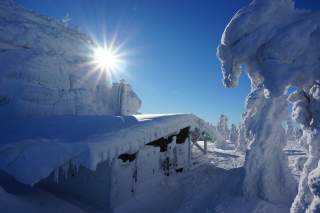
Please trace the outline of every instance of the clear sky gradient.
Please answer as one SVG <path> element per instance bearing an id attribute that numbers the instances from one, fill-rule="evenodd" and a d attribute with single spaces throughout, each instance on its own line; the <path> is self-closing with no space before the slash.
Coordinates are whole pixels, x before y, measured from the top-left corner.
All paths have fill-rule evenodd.
<path id="1" fill-rule="evenodd" d="M 16 0 L 20 4 L 41 14 L 56 18 L 62 19 L 68 12 L 72 20 L 71 24 L 79 27 L 81 31 L 88 34 L 98 41 L 102 41 L 105 36 L 108 40 L 116 35 L 117 43 L 124 43 L 123 50 L 131 53 L 126 56 L 127 64 L 126 73 L 123 77 L 130 83 L 143 102 L 141 113 L 193 113 L 211 122 L 216 122 L 220 114 L 226 114 L 232 122 L 236 123 L 240 121 L 241 115 L 244 110 L 244 101 L 251 88 L 247 76 L 242 76 L 239 87 L 235 89 L 227 89 L 223 87 L 219 63 L 216 57 L 216 49 L 225 26 L 238 9 L 248 4 L 251 0 Z M 297 7 L 315 10 L 320 8 L 320 0 L 296 0 Z"/>

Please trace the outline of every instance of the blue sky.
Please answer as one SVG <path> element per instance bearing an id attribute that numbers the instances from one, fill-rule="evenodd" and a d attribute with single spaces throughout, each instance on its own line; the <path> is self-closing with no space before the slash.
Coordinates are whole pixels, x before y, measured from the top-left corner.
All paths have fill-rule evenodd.
<path id="1" fill-rule="evenodd" d="M 20 4 L 41 14 L 56 18 L 62 19 L 68 12 L 72 20 L 71 24 L 79 27 L 81 31 L 88 34 L 98 41 L 102 41 L 104 37 L 110 39 L 116 35 L 117 42 L 124 43 L 123 51 L 131 52 L 126 58 L 127 62 L 126 73 L 124 77 L 133 87 L 136 92 L 143 101 L 141 112 L 146 113 L 193 113 L 211 122 L 216 122 L 220 114 L 226 114 L 233 123 L 240 122 L 241 114 L 244 110 L 244 101 L 251 88 L 248 78 L 243 75 L 240 81 L 240 86 L 235 89 L 227 89 L 223 87 L 221 79 L 220 65 L 215 55 L 216 49 L 224 28 L 235 12 L 243 6 L 249 4 L 250 0 L 16 0 Z M 320 0 L 296 0 L 297 7 L 312 9 L 320 9 Z"/>

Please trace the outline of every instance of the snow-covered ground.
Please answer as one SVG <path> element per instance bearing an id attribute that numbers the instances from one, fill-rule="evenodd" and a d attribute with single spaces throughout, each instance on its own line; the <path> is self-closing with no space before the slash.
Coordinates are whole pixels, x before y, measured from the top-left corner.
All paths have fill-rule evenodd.
<path id="1" fill-rule="evenodd" d="M 207 210 L 202 212 L 232 213 L 236 212 L 239 213 L 267 213 L 271 212 L 280 213 L 285 213 L 289 212 L 290 206 L 278 205 L 254 198 L 255 199 L 250 199 L 239 196 L 240 191 L 235 191 L 239 193 L 235 196 L 222 196 L 221 200 L 217 201 L 213 199 L 207 202 L 203 201 L 203 204 Z M 208 142 L 208 154 L 204 156 L 202 152 L 195 147 L 193 150 L 193 164 L 195 168 L 200 165 L 209 169 L 212 166 L 223 169 L 226 173 L 229 171 L 231 176 L 235 168 L 243 168 L 245 157 L 243 153 L 232 150 L 225 150 L 217 149 L 214 144 Z M 289 140 L 284 150 L 288 158 L 289 167 L 296 180 L 297 185 L 302 171 L 303 163 L 299 170 L 296 165 L 298 159 L 302 157 L 306 157 L 306 151 L 296 142 L 298 141 Z M 229 184 L 239 176 L 233 176 L 231 180 L 221 180 L 220 184 Z M 241 191 L 242 183 L 235 187 Z M 209 193 L 214 194 L 214 189 Z M 199 146 L 204 143 L 199 142 Z M 210 183 L 206 184 L 211 187 Z"/>
<path id="2" fill-rule="evenodd" d="M 239 168 L 243 166 L 245 157 L 243 153 L 236 151 L 233 149 L 229 149 L 227 150 L 216 148 L 215 143 L 211 142 L 208 142 L 208 153 L 207 155 L 203 155 L 203 154 L 197 147 L 193 146 L 193 166 L 196 166 L 206 164 L 211 164 L 219 168 L 225 169 L 227 170 L 237 168 Z M 203 141 L 199 141 L 198 143 L 202 148 L 203 146 Z M 230 146 L 231 148 L 231 145 L 227 145 Z M 227 143 L 229 142 L 224 142 Z"/>

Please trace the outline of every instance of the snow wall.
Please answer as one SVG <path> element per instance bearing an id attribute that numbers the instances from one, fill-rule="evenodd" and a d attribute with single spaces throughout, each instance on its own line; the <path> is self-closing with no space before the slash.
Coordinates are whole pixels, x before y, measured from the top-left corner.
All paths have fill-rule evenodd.
<path id="1" fill-rule="evenodd" d="M 298 193 L 291 207 L 291 212 L 320 212 L 320 206 L 320 173 L 317 168 L 320 156 L 319 148 L 320 88 L 320 60 L 319 43 L 320 37 L 320 13 L 296 9 L 293 0 L 253 0 L 250 5 L 239 10 L 230 21 L 223 34 L 218 50 L 218 56 L 221 62 L 224 84 L 228 87 L 237 87 L 241 72 L 245 70 L 250 78 L 252 90 L 247 99 L 246 111 L 244 115 L 244 120 L 247 131 L 251 134 L 253 146 L 249 152 L 246 160 L 246 178 L 256 182 L 245 181 L 244 190 L 247 196 L 253 195 L 273 202 L 284 203 L 286 196 L 286 191 L 291 191 L 288 187 L 276 189 L 275 185 L 280 185 L 282 179 L 288 176 L 279 176 L 273 178 L 277 183 L 261 178 L 256 179 L 252 174 L 262 177 L 269 177 L 280 174 L 263 171 L 267 165 L 260 167 L 264 162 L 272 162 L 274 169 L 284 168 L 287 162 L 281 161 L 276 162 L 272 159 L 280 159 L 283 140 L 279 141 L 284 133 L 281 127 L 277 130 L 267 126 L 279 123 L 284 118 L 272 117 L 276 113 L 280 113 L 281 107 L 276 100 L 284 99 L 283 95 L 289 86 L 297 88 L 297 91 L 288 98 L 293 104 L 293 118 L 302 125 L 304 137 L 309 149 L 308 158 L 299 185 Z M 270 140 L 261 141 L 273 137 L 278 134 L 278 143 L 270 143 Z M 268 125 L 259 115 L 271 119 Z M 273 197 L 278 191 L 282 199 Z M 276 152 L 265 152 L 265 150 L 273 150 Z M 250 184 L 258 187 L 254 189 Z"/>
<path id="2" fill-rule="evenodd" d="M 128 85 L 122 82 L 122 87 L 117 84 L 113 85 L 109 75 L 94 70 L 92 62 L 93 49 L 98 45 L 87 36 L 75 29 L 68 27 L 61 21 L 54 20 L 44 16 L 38 15 L 17 5 L 12 0 L 0 1 L 0 68 L 0 117 L 64 115 L 127 115 L 137 113 L 141 105 L 141 101 Z"/>

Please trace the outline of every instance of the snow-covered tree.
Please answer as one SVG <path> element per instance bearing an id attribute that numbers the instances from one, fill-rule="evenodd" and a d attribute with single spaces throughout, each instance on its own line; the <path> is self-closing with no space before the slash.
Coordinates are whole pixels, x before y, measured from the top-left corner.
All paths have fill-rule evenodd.
<path id="1" fill-rule="evenodd" d="M 320 95 L 320 74 L 319 70 L 320 64 L 320 41 L 320 28 L 319 24 L 320 14 L 296 9 L 292 0 L 254 0 L 249 6 L 238 11 L 225 30 L 222 39 L 218 52 L 221 61 L 225 86 L 236 87 L 241 72 L 240 65 L 245 64 L 251 81 L 253 90 L 249 98 L 257 92 L 257 88 L 261 87 L 259 94 L 264 90 L 264 98 L 260 95 L 258 99 L 265 102 L 259 109 L 274 102 L 270 107 L 275 109 L 278 102 L 273 101 L 280 98 L 288 86 L 294 86 L 300 89 L 289 97 L 293 105 L 293 118 L 303 126 L 303 136 L 306 140 L 308 150 L 308 159 L 304 166 L 303 173 L 300 180 L 299 191 L 291 208 L 291 213 L 320 212 L 320 170 L 318 166 L 320 155 L 320 138 L 319 134 L 320 122 L 319 107 Z M 267 140 L 262 142 L 249 152 L 246 164 L 246 169 L 257 170 L 256 175 L 260 177 L 270 177 L 278 175 L 278 181 L 283 180 L 283 174 L 276 173 L 266 173 L 255 166 L 261 164 L 253 161 L 263 162 L 263 160 L 268 161 L 280 155 L 280 150 L 273 152 L 266 159 L 263 154 L 266 147 L 279 146 Z M 268 185 L 274 189 L 274 183 L 253 179 L 253 181 L 259 181 L 259 189 L 256 190 L 257 196 L 270 200 L 263 186 Z M 264 118 L 259 118 L 249 129 L 256 133 L 255 140 L 259 139 L 257 135 L 267 134 L 259 123 L 264 122 Z M 252 115 L 252 108 L 247 105 L 247 112 Z M 245 188 L 250 188 L 249 184 L 253 184 L 245 181 Z M 245 179 L 252 175 L 248 172 Z M 254 160 L 250 155 L 257 156 Z M 277 114 L 278 110 L 272 112 Z M 276 195 L 276 189 L 273 194 Z M 290 196 L 286 199 L 290 200 Z"/>
<path id="2" fill-rule="evenodd" d="M 219 133 L 223 136 L 225 140 L 227 140 L 229 136 L 230 131 L 228 125 L 228 117 L 225 115 L 220 115 L 219 121 L 218 121 L 217 125 L 217 129 Z"/>
<path id="3" fill-rule="evenodd" d="M 296 121 L 304 126 L 304 131 L 309 149 L 309 158 L 304 167 L 304 171 L 299 186 L 299 193 L 291 209 L 292 212 L 305 212 L 308 208 L 308 212 L 319 212 L 319 208 L 320 174 L 316 168 L 320 157 L 319 140 L 319 93 L 320 71 L 319 51 L 320 46 L 319 13 L 313 13 L 309 11 L 301 11 L 295 8 L 293 0 L 254 0 L 250 5 L 238 11 L 227 26 L 222 37 L 221 44 L 218 49 L 218 55 L 222 64 L 222 70 L 225 84 L 228 88 L 237 86 L 243 64 L 251 80 L 252 92 L 248 97 L 245 118 L 246 128 L 252 132 L 253 142 L 246 163 L 246 179 L 244 184 L 245 194 L 255 196 L 278 203 L 291 200 L 291 193 L 285 193 L 290 191 L 288 181 L 287 169 L 282 170 L 287 162 L 280 161 L 283 143 L 282 139 L 284 132 L 281 126 L 277 130 L 270 126 L 278 126 L 282 116 L 276 116 L 282 108 L 281 104 L 287 87 L 292 86 L 299 88 L 300 92 L 291 96 L 290 100 L 294 103 L 294 117 L 300 117 Z M 263 162 L 272 162 L 273 166 L 268 165 Z M 278 166 L 273 160 L 279 159 Z M 272 142 L 272 138 L 278 142 Z"/>
<path id="4" fill-rule="evenodd" d="M 308 159 L 304 165 L 303 172 L 300 179 L 299 190 L 298 194 L 292 206 L 291 211 L 299 213 L 302 212 L 320 212 L 320 169 L 319 165 L 320 155 L 320 82 L 316 81 L 310 89 L 305 88 L 292 94 L 289 99 L 293 104 L 293 111 L 292 115 L 295 120 L 302 125 L 303 131 L 303 135 L 301 138 L 302 142 L 308 150 Z"/>
<path id="5" fill-rule="evenodd" d="M 231 124 L 231 126 L 229 134 L 229 141 L 233 143 L 236 143 L 238 139 L 238 130 L 236 125 L 235 124 Z"/>

